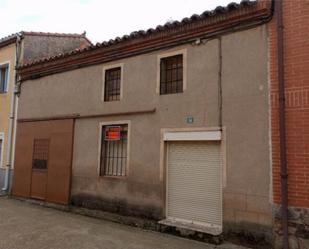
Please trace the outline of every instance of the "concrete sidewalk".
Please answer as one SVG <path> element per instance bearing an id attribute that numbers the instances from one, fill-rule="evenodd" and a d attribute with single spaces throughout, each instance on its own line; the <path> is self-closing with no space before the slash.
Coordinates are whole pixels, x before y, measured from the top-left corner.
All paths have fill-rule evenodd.
<path id="1" fill-rule="evenodd" d="M 242 247 L 229 244 L 225 244 L 217 246 L 160 233 L 147 231 L 132 227 L 102 220 L 83 216 L 39 206 L 17 200 L 0 197 L 0 249 L 100 249 L 198 249 L 246 249 Z"/>

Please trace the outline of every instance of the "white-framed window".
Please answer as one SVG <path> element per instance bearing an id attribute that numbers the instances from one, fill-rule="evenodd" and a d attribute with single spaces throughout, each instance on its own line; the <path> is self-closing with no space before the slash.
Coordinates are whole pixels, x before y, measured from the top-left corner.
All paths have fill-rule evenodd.
<path id="1" fill-rule="evenodd" d="M 9 74 L 9 63 L 2 63 L 4 64 L 0 64 L 0 94 L 2 93 L 6 93 L 8 90 Z"/>
<path id="2" fill-rule="evenodd" d="M 4 166 L 3 163 L 4 145 L 4 133 L 2 132 L 0 132 L 0 167 L 3 167 Z"/>
<path id="3" fill-rule="evenodd" d="M 123 177 L 127 176 L 128 172 L 129 154 L 129 143 L 130 121 L 117 121 L 119 122 L 114 122 L 100 123 L 100 140 L 99 149 L 100 147 L 99 156 L 100 154 L 99 163 L 99 176 L 116 177 Z"/>
<path id="4" fill-rule="evenodd" d="M 119 63 L 121 64 L 116 64 L 105 66 L 103 68 L 103 79 L 102 96 L 102 100 L 105 102 L 118 101 L 122 99 L 123 93 L 123 63 Z"/>
<path id="5" fill-rule="evenodd" d="M 181 50 L 174 51 L 167 53 L 159 54 L 157 60 L 157 88 L 156 92 L 161 95 L 172 94 L 182 93 L 186 89 L 187 79 L 187 52 L 186 48 Z"/>

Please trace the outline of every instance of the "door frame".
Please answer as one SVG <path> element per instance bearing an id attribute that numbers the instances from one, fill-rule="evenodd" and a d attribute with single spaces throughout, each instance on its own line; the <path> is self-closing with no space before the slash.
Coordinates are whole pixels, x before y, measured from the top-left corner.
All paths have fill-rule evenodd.
<path id="1" fill-rule="evenodd" d="M 220 142 L 220 147 L 222 160 L 221 169 L 221 182 L 220 180 L 221 188 L 221 208 L 222 212 L 221 227 L 223 227 L 223 193 L 226 186 L 226 131 L 225 127 L 195 127 L 191 128 L 161 128 L 160 154 L 160 180 L 163 184 L 163 195 L 164 209 L 163 211 L 165 219 L 167 219 L 168 209 L 167 205 L 168 191 L 168 141 L 178 141 L 216 141 Z M 160 221 L 160 223 L 166 224 L 164 220 Z"/>
<path id="2" fill-rule="evenodd" d="M 46 199 L 47 190 L 48 182 L 48 177 L 49 159 L 49 147 L 51 143 L 51 137 L 49 136 L 39 136 L 37 137 L 33 137 L 32 146 L 32 159 L 31 170 L 30 189 L 30 198 L 33 199 L 41 200 L 45 201 Z M 45 169 L 33 169 L 34 152 L 35 144 L 35 140 L 39 140 L 37 139 L 47 139 L 48 141 L 48 149 L 47 164 L 47 168 Z M 46 176 L 45 187 L 45 191 L 43 199 L 37 196 L 33 196 L 32 193 L 33 175 L 33 171 L 36 172 L 44 172 Z"/>

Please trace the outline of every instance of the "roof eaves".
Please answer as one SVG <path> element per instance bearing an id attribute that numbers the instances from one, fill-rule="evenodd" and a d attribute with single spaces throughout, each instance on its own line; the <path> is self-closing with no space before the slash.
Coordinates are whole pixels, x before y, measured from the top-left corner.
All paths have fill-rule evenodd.
<path id="1" fill-rule="evenodd" d="M 15 43 L 17 38 L 20 34 L 21 33 L 14 33 L 16 34 L 12 34 L 6 37 L 0 39 L 0 48 L 4 47 L 10 44 Z"/>
<path id="2" fill-rule="evenodd" d="M 77 49 L 69 52 L 59 54 L 59 55 L 43 58 L 31 62 L 26 64 L 21 65 L 21 68 L 23 68 L 42 63 L 48 62 L 48 61 L 60 59 L 68 56 L 83 53 L 87 51 L 111 46 L 119 43 L 137 38 L 145 37 L 162 32 L 166 32 L 170 29 L 173 29 L 181 26 L 188 25 L 200 20 L 210 18 L 220 14 L 224 14 L 229 12 L 235 10 L 249 6 L 257 5 L 258 1 L 256 0 L 253 1 L 249 0 L 243 0 L 239 3 L 232 2 L 225 7 L 219 6 L 214 9 L 215 10 L 210 11 L 206 11 L 199 15 L 198 14 L 194 14 L 190 17 L 183 18 L 181 21 L 168 22 L 163 25 L 158 25 L 155 29 L 151 28 L 147 30 L 143 30 L 135 31 L 131 32 L 129 35 L 125 35 L 121 37 L 117 37 L 108 41 L 104 41 L 101 43 L 96 43 L 95 45 L 91 43 L 91 45 L 81 49 Z"/>
<path id="3" fill-rule="evenodd" d="M 59 54 L 55 56 L 45 58 L 25 64 L 18 68 L 21 74 L 28 75 L 24 78 L 28 78 L 32 75 L 40 75 L 37 77 L 41 77 L 46 74 L 46 70 L 50 73 L 59 71 L 60 63 L 62 67 L 62 71 L 68 70 L 74 68 L 72 64 L 75 60 L 76 67 L 98 63 L 103 61 L 101 56 L 111 58 L 112 54 L 119 52 L 124 49 L 128 50 L 133 47 L 136 49 L 143 43 L 147 47 L 163 39 L 173 40 L 175 45 L 177 40 L 181 39 L 185 36 L 187 37 L 194 33 L 194 35 L 201 34 L 209 31 L 213 27 L 218 30 L 218 26 L 223 25 L 227 25 L 227 22 L 231 22 L 231 25 L 239 25 L 240 22 L 253 19 L 257 21 L 268 19 L 272 14 L 270 11 L 271 0 L 260 1 L 254 1 L 244 0 L 239 3 L 231 3 L 224 7 L 219 6 L 212 11 L 206 11 L 199 15 L 193 15 L 189 18 L 185 18 L 180 21 L 169 22 L 163 25 L 159 25 L 154 29 L 136 31 L 124 36 L 120 37 L 81 49 L 77 49 L 70 52 Z M 67 62 L 71 65 L 64 66 Z M 143 50 L 140 46 L 138 50 Z M 95 60 L 90 61 L 90 57 Z"/>

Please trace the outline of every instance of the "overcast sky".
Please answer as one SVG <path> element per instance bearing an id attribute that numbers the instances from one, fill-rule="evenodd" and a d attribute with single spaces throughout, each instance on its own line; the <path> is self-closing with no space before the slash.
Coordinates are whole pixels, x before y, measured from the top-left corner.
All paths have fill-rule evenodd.
<path id="1" fill-rule="evenodd" d="M 211 10 L 220 5 L 225 6 L 232 0 L 145 0 L 0 0 L 0 38 L 21 31 L 38 31 L 68 33 L 81 33 L 86 30 L 88 38 L 95 42 L 100 42 L 138 30 L 151 28 L 170 20 L 180 20 L 193 14 L 200 14 L 206 10 Z M 239 0 L 234 1 L 239 3 Z"/>

